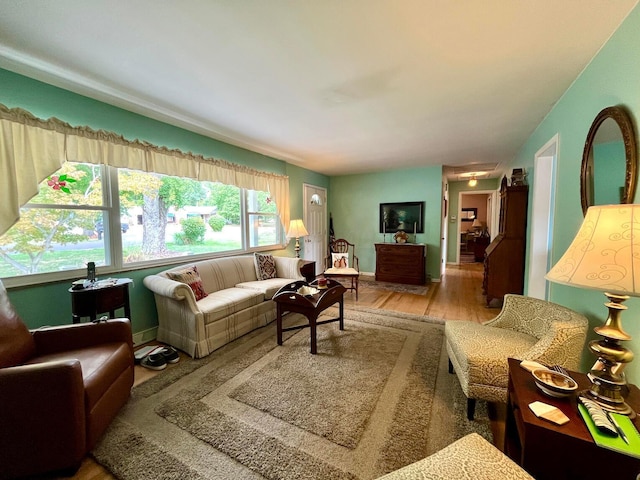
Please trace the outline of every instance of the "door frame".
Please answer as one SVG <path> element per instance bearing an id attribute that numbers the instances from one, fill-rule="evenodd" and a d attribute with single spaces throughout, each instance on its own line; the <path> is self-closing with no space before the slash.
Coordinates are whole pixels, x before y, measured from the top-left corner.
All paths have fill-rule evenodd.
<path id="1" fill-rule="evenodd" d="M 557 161 L 559 146 L 559 134 L 556 134 L 542 147 L 537 151 L 534 157 L 534 173 L 532 197 L 530 242 L 528 252 L 527 295 L 548 301 L 550 290 L 550 283 L 544 277 L 551 267 L 553 238 L 553 225 L 555 213 L 555 204 L 557 184 Z"/>

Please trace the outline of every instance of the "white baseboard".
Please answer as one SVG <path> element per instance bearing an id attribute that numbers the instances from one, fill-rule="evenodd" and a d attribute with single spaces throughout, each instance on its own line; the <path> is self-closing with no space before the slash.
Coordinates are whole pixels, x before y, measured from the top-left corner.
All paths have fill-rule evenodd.
<path id="1" fill-rule="evenodd" d="M 157 335 L 157 326 L 149 329 L 139 332 L 132 334 L 134 346 L 138 346 L 145 343 L 155 340 Z"/>

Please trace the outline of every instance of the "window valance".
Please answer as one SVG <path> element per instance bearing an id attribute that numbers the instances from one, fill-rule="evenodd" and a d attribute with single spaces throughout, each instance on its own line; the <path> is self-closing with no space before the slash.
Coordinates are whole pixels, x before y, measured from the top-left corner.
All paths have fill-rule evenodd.
<path id="1" fill-rule="evenodd" d="M 243 188 L 269 192 L 275 202 L 283 225 L 289 225 L 289 177 L 191 153 L 159 146 L 137 140 L 130 141 L 113 132 L 92 129 L 86 126 L 74 127 L 56 118 L 43 120 L 22 109 L 12 109 L 0 104 L 0 173 L 3 187 L 0 191 L 0 235 L 7 231 L 19 218 L 19 209 L 38 193 L 38 184 L 61 167 L 66 161 L 101 164 L 117 167 L 234 185 Z"/>

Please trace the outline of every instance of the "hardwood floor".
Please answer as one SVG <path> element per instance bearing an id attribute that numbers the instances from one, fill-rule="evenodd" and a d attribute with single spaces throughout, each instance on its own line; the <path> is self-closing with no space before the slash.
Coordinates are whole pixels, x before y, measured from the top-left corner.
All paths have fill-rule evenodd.
<path id="1" fill-rule="evenodd" d="M 413 294 L 390 292 L 363 285 L 359 289 L 359 298 L 356 302 L 354 293 L 350 292 L 345 295 L 345 303 L 367 307 L 391 310 L 408 313 L 424 315 L 445 320 L 470 320 L 481 322 L 494 318 L 499 312 L 499 308 L 487 308 L 481 289 L 483 267 L 479 262 L 455 266 L 448 266 L 442 282 L 431 284 L 426 295 L 422 296 Z M 78 480 L 103 480 L 116 478 L 90 458 L 86 457 L 77 473 L 72 478 Z M 501 405 L 490 405 L 489 412 L 495 445 L 503 449 L 505 408 Z M 136 366 L 135 377 L 135 384 L 141 383 L 152 376 L 162 373 Z"/>

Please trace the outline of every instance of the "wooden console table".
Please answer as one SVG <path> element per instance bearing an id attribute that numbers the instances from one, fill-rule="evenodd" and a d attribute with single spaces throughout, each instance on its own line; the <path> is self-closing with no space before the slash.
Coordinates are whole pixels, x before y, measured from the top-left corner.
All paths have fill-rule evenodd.
<path id="1" fill-rule="evenodd" d="M 520 366 L 520 361 L 509 358 L 509 378 L 507 412 L 504 451 L 512 459 L 538 480 L 547 480 L 578 479 L 582 480 L 612 478 L 634 480 L 640 472 L 640 459 L 597 446 L 578 411 L 576 395 L 566 398 L 553 398 L 542 394 L 536 386 L 531 374 Z M 570 420 L 566 425 L 558 426 L 535 416 L 527 405 L 535 401 L 540 401 L 558 407 Z M 640 409 L 640 390 L 631 384 L 627 402 L 637 413 Z M 579 385 L 578 392 L 588 388 L 590 383 L 585 374 L 569 372 Z M 634 421 L 636 428 L 640 428 L 640 420 L 638 416 Z"/>
<path id="2" fill-rule="evenodd" d="M 426 245 L 422 244 L 396 243 L 375 243 L 376 257 L 376 264 L 375 277 L 376 281 L 384 281 L 417 285 L 425 285 Z"/>
<path id="3" fill-rule="evenodd" d="M 88 317 L 92 320 L 96 320 L 98 314 L 108 312 L 111 318 L 115 318 L 115 310 L 123 308 L 125 317 L 131 319 L 129 296 L 129 285 L 133 283 L 131 279 L 125 278 L 120 278 L 112 285 L 101 286 L 99 281 L 93 286 L 76 290 L 72 288 L 68 290 L 71 294 L 72 312 L 73 323 L 79 323 L 82 317 Z"/>

